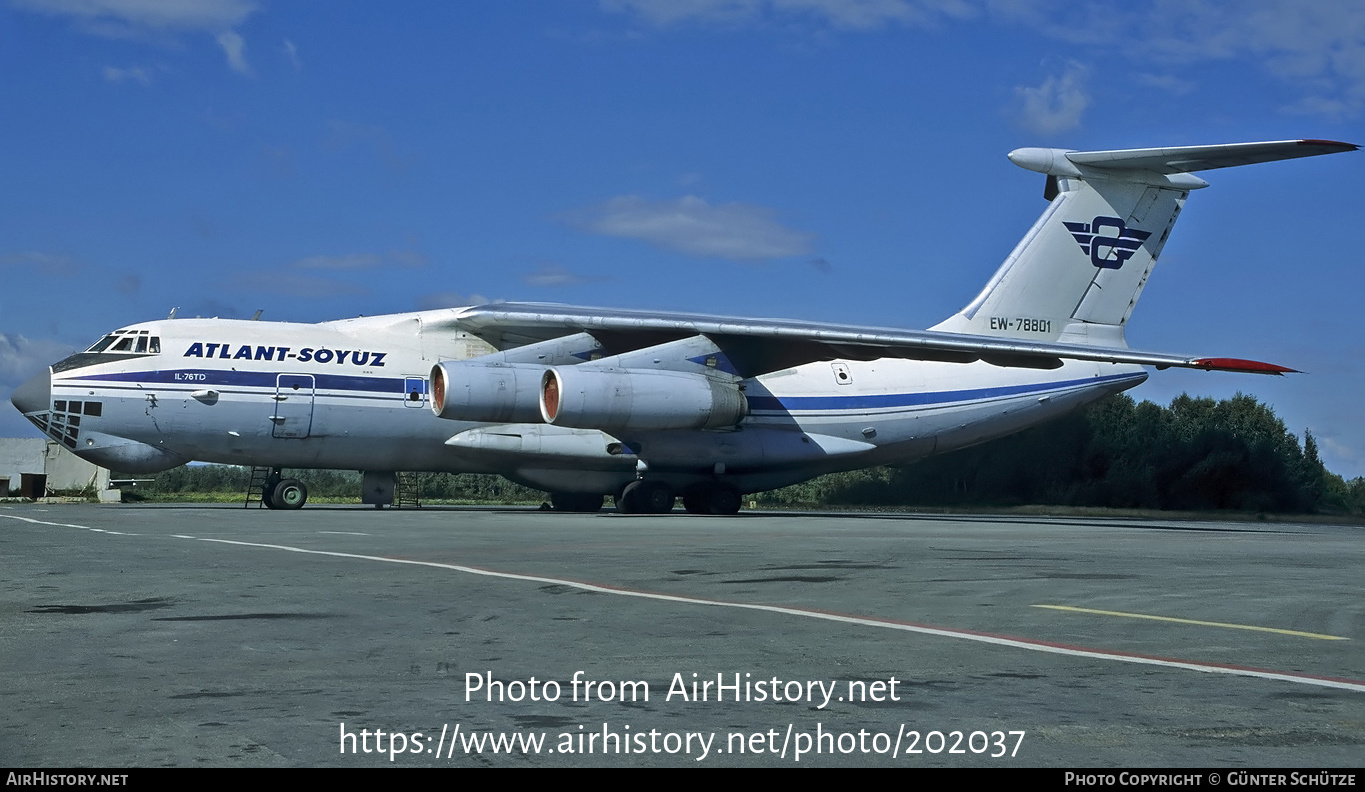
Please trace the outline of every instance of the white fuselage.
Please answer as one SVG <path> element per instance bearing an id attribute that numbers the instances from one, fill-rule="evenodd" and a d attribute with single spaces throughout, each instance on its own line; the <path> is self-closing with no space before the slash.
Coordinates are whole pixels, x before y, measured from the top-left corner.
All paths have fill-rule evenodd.
<path id="1" fill-rule="evenodd" d="M 54 366 L 47 432 L 95 463 L 131 471 L 161 469 L 190 460 L 255 466 L 496 473 L 530 486 L 553 491 L 615 493 L 644 470 L 683 484 L 722 474 L 746 493 L 784 486 L 827 472 L 905 461 L 1013 433 L 1140 383 L 1148 375 L 1139 365 L 1070 361 L 1053 370 L 1004 368 L 982 363 L 944 363 L 893 359 L 809 363 L 743 381 L 750 414 L 733 429 L 623 432 L 564 428 L 542 423 L 493 425 L 441 419 L 430 410 L 428 376 L 434 363 L 475 358 L 493 350 L 469 334 L 421 332 L 442 311 L 368 318 L 314 325 L 230 320 L 164 320 L 124 328 L 159 339 L 159 354 L 82 353 Z"/>

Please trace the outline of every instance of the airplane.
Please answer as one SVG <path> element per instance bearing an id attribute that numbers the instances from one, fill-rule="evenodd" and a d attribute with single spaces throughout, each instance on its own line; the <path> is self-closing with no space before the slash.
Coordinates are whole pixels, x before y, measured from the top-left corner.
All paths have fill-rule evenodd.
<path id="1" fill-rule="evenodd" d="M 735 515 L 745 494 L 787 486 L 827 473 L 908 461 L 998 438 L 1049 420 L 1147 380 L 1147 367 L 1175 367 L 1278 375 L 1294 371 L 1284 366 L 1233 358 L 1142 352 L 1127 348 L 1124 328 L 1190 192 L 1208 186 L 1197 171 L 1357 150 L 1356 145 L 1320 139 L 1218 145 L 1100 151 L 1024 148 L 1008 154 L 1013 164 L 1045 175 L 1046 209 L 973 301 L 926 332 L 799 321 L 527 303 L 499 303 L 307 324 L 223 319 L 166 319 L 119 328 L 16 388 L 11 402 L 43 432 L 94 464 L 129 473 L 152 473 L 194 461 L 270 468 L 261 503 L 277 510 L 303 507 L 308 487 L 280 472 L 288 467 L 362 470 L 364 503 L 392 504 L 395 471 L 494 473 L 549 494 L 554 510 L 598 512 L 609 494 L 622 514 L 671 512 L 679 495 L 690 514 Z"/>

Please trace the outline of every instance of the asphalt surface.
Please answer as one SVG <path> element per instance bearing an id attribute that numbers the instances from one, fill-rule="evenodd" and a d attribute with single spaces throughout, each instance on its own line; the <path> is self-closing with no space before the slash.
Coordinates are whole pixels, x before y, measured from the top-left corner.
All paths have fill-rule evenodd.
<path id="1" fill-rule="evenodd" d="M 3 505 L 0 515 L 0 766 L 54 767 L 263 766 L 746 766 L 1359 767 L 1365 754 L 1365 528 L 1327 525 L 894 515 L 741 514 L 737 517 L 570 515 L 519 509 L 441 508 L 401 511 L 319 506 L 288 512 L 216 506 Z"/>

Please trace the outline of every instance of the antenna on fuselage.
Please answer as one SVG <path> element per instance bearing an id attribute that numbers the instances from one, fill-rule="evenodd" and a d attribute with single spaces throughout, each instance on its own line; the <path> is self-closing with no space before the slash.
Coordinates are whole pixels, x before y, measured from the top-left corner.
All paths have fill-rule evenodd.
<path id="1" fill-rule="evenodd" d="M 253 321 L 259 321 L 260 318 L 263 312 L 263 309 L 258 309 L 253 315 L 250 320 Z"/>
<path id="2" fill-rule="evenodd" d="M 175 319 L 178 310 L 178 306 L 172 308 L 167 317 L 167 319 Z"/>

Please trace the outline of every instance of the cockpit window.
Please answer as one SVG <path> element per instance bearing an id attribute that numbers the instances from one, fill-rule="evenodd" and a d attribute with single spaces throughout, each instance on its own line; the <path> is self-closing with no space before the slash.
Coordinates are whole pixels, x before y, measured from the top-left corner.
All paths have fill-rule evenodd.
<path id="1" fill-rule="evenodd" d="M 88 349 L 87 353 L 155 354 L 160 354 L 160 336 L 150 335 L 148 330 L 120 330 L 103 337 Z"/>

